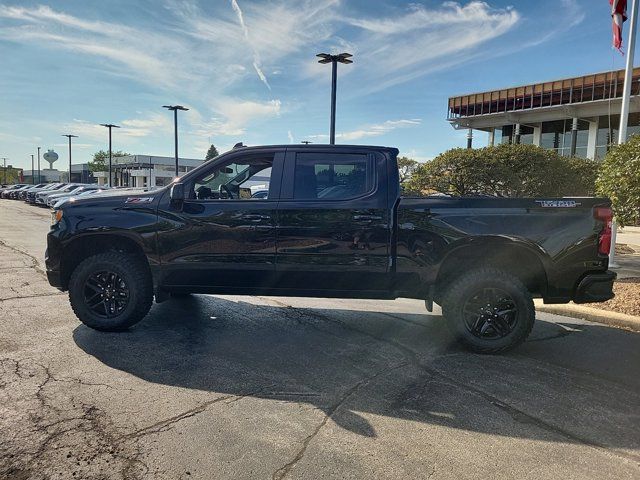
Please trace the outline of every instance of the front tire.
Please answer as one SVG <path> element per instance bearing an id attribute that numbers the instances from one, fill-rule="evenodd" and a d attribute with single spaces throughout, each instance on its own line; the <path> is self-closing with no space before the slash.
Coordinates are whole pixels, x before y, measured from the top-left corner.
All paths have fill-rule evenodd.
<path id="1" fill-rule="evenodd" d="M 452 282 L 443 300 L 443 314 L 450 329 L 461 343 L 476 353 L 491 354 L 509 350 L 523 343 L 532 330 L 535 319 L 535 309 L 531 294 L 525 285 L 516 277 L 502 270 L 489 268 L 482 268 L 470 272 L 461 276 Z"/>
<path id="2" fill-rule="evenodd" d="M 78 318 L 88 327 L 103 331 L 122 331 L 141 321 L 151 308 L 153 297 L 152 281 L 148 267 L 143 260 L 132 255 L 116 252 L 108 252 L 92 256 L 82 261 L 73 272 L 69 284 L 69 296 L 71 307 Z"/>

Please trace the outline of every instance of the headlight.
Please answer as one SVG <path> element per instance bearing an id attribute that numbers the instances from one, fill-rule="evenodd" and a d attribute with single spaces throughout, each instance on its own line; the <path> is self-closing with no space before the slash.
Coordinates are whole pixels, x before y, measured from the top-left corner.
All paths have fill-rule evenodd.
<path id="1" fill-rule="evenodd" d="M 59 223 L 63 216 L 63 211 L 64 210 L 60 209 L 53 212 L 52 213 L 52 218 L 51 222 L 52 226 L 57 224 L 58 223 Z"/>

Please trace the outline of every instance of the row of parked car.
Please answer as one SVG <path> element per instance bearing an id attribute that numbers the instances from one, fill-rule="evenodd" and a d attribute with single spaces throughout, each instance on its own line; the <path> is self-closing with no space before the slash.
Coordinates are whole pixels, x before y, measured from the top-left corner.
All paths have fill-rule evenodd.
<path id="1" fill-rule="evenodd" d="M 105 191 L 109 187 L 99 186 L 95 184 L 71 183 L 42 183 L 37 185 L 27 184 L 19 184 L 4 186 L 0 189 L 0 197 L 8 199 L 22 200 L 33 205 L 56 209 L 66 202 Z"/>

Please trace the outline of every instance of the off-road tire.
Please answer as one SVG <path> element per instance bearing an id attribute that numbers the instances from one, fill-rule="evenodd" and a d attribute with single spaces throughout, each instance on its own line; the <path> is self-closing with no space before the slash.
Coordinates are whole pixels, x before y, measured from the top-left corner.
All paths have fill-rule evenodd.
<path id="1" fill-rule="evenodd" d="M 448 327 L 460 342 L 469 349 L 477 353 L 492 354 L 503 352 L 514 348 L 524 342 L 532 330 L 535 319 L 535 309 L 531 293 L 518 278 L 502 270 L 490 268 L 480 268 L 462 275 L 452 282 L 445 293 L 442 303 L 443 314 Z M 492 339 L 481 338 L 471 333 L 466 324 L 463 309 L 466 302 L 473 297 L 474 293 L 483 288 L 498 289 L 507 293 L 516 307 L 515 322 L 511 331 L 503 337 Z"/>
<path id="2" fill-rule="evenodd" d="M 150 310 L 153 299 L 153 290 L 152 281 L 148 266 L 144 264 L 144 260 L 130 254 L 115 252 L 108 252 L 92 256 L 82 261 L 72 273 L 69 284 L 69 298 L 72 309 L 78 318 L 86 325 L 91 328 L 102 331 L 120 331 L 125 330 L 142 320 Z M 128 291 L 128 302 L 121 313 L 111 318 L 104 318 L 92 311 L 85 300 L 85 284 L 91 275 L 102 271 L 108 271 L 113 272 L 120 276 L 126 283 Z"/>

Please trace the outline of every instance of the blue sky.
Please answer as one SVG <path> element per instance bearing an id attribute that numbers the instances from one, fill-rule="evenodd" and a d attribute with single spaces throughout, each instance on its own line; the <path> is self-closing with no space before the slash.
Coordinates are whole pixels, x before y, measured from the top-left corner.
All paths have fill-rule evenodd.
<path id="1" fill-rule="evenodd" d="M 211 141 L 223 152 L 239 140 L 248 145 L 328 140 L 330 66 L 316 64 L 315 53 L 350 51 L 356 63 L 339 67 L 337 142 L 397 146 L 402 153 L 424 161 L 449 148 L 464 145 L 466 132 L 455 132 L 445 120 L 448 96 L 624 67 L 624 58 L 611 49 L 611 27 L 607 0 L 418 1 L 386 0 L 199 0 L 135 0 L 22 2 L 0 2 L 0 91 L 3 99 L 0 115 L 0 157 L 8 157 L 11 164 L 30 169 L 30 155 L 39 146 L 57 150 L 62 170 L 67 154 L 64 133 L 76 134 L 73 162 L 88 161 L 94 151 L 106 147 L 107 131 L 98 123 L 115 123 L 124 127 L 114 131 L 114 148 L 137 154 L 173 155 L 173 120 L 162 104 L 179 103 L 191 108 L 180 116 L 180 156 L 202 158 Z M 477 136 L 477 145 L 487 139 Z"/>

